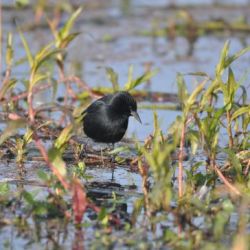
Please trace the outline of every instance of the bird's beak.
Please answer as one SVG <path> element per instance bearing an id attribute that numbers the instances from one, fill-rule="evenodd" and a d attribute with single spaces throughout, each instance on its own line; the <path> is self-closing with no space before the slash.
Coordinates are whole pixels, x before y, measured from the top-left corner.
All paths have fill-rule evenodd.
<path id="1" fill-rule="evenodd" d="M 137 112 L 135 111 L 131 111 L 131 115 L 139 122 L 142 123 L 140 118 Z"/>

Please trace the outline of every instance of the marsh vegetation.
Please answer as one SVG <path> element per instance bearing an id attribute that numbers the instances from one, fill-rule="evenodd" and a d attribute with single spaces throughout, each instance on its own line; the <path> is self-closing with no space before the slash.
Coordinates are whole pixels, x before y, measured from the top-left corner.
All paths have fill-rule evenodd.
<path id="1" fill-rule="evenodd" d="M 4 0 L 1 7 L 2 15 L 2 56 L 0 103 L 0 249 L 197 249 L 250 249 L 249 217 L 250 197 L 250 116 L 249 67 L 250 63 L 249 28 L 249 2 L 226 4 L 211 0 L 208 4 L 182 3 L 157 1 L 153 4 L 148 4 L 143 1 L 85 1 L 82 6 L 76 1 L 28 1 L 18 0 L 14 6 Z M 82 112 L 94 99 L 119 90 L 127 90 L 136 98 L 142 125 L 131 120 L 126 137 L 112 150 L 107 146 L 92 142 L 82 132 Z"/>

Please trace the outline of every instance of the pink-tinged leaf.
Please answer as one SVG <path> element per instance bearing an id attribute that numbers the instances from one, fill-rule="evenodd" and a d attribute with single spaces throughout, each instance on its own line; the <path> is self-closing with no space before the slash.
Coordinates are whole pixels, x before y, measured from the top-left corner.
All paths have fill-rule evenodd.
<path id="1" fill-rule="evenodd" d="M 80 183 L 78 179 L 74 179 L 72 188 L 73 194 L 73 207 L 75 223 L 77 224 L 81 223 L 82 219 L 82 218 L 87 207 L 88 203 L 85 191 L 83 187 Z"/>

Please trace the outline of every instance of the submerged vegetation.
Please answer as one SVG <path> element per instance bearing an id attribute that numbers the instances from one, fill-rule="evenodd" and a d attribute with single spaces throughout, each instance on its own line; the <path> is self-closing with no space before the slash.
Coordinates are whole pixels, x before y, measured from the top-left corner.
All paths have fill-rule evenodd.
<path id="1" fill-rule="evenodd" d="M 12 33 L 8 33 L 5 61 L 6 67 L 0 91 L 1 119 L 0 150 L 1 164 L 9 168 L 13 163 L 20 179 L 1 181 L 0 188 L 0 235 L 9 227 L 16 229 L 17 237 L 25 239 L 26 246 L 34 246 L 39 242 L 46 242 L 47 249 L 62 248 L 82 249 L 86 246 L 95 249 L 131 248 L 138 249 L 229 249 L 249 249 L 250 235 L 249 231 L 250 219 L 249 215 L 250 199 L 250 115 L 249 90 L 243 85 L 244 77 L 237 79 L 234 73 L 233 66 L 243 54 L 250 53 L 250 46 L 234 54 L 230 54 L 230 41 L 226 42 L 222 50 L 213 77 L 204 72 L 189 73 L 200 81 L 190 93 L 187 89 L 188 81 L 185 74 L 178 74 L 175 81 L 178 86 L 177 96 L 173 95 L 180 113 L 166 132 L 161 128 L 157 112 L 154 113 L 154 122 L 151 133 L 142 143 L 136 139 L 118 146 L 111 152 L 104 152 L 104 156 L 94 151 L 91 144 L 79 141 L 82 129 L 81 114 L 91 100 L 106 93 L 124 89 L 131 92 L 139 101 L 144 101 L 149 94 L 153 100 L 163 100 L 168 93 L 146 92 L 136 88 L 160 73 L 156 70 L 147 70 L 142 75 L 135 78 L 132 65 L 128 70 L 128 80 L 124 85 L 120 85 L 118 73 L 110 67 L 106 67 L 107 77 L 111 83 L 111 88 L 92 88 L 77 76 L 67 75 L 64 64 L 67 60 L 67 48 L 81 33 L 72 31 L 74 24 L 82 11 L 79 7 L 71 15 L 62 27 L 58 28 L 56 21 L 47 20 L 54 39 L 37 52 L 33 52 L 20 25 L 16 24 L 26 55 L 25 61 L 29 66 L 29 75 L 19 79 L 12 72 L 16 59 Z M 133 184 L 128 192 L 121 186 L 111 182 L 98 188 L 104 189 L 108 186 L 113 188 L 111 193 L 102 193 L 98 195 L 95 189 L 99 185 L 91 181 L 92 176 L 88 174 L 86 170 L 96 165 L 103 165 L 112 168 L 124 166 L 140 175 L 142 192 L 132 196 Z M 38 184 L 26 181 L 25 174 L 31 168 L 37 168 Z M 48 102 L 38 103 L 37 96 L 45 91 L 50 97 Z M 7 249 L 12 244 L 6 239 L 0 244 Z M 65 93 L 63 97 L 58 94 L 61 87 Z M 132 198 L 132 206 L 128 210 L 128 200 Z M 115 162 L 110 161 L 111 156 L 115 156 Z M 67 244 L 67 238 L 75 239 Z M 38 188 L 29 190 L 33 185 Z"/>

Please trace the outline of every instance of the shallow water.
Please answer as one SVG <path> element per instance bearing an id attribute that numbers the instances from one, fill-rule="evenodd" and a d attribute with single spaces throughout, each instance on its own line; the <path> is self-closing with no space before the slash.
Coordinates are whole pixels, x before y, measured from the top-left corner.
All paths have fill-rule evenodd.
<path id="1" fill-rule="evenodd" d="M 187 7 L 197 22 L 206 20 L 222 18 L 226 20 L 234 20 L 243 16 L 250 20 L 250 4 L 248 0 L 234 1 L 201 1 L 192 0 L 172 1 L 159 0 L 155 1 L 121 1 L 85 1 L 89 6 L 82 14 L 76 24 L 75 30 L 83 32 L 72 44 L 68 50 L 66 62 L 66 75 L 78 74 L 89 86 L 111 86 L 106 76 L 105 67 L 111 67 L 118 73 L 121 86 L 127 81 L 128 66 L 134 65 L 134 75 L 138 76 L 144 72 L 147 65 L 150 64 L 152 69 L 158 68 L 159 72 L 149 83 L 140 86 L 139 89 L 172 93 L 177 93 L 176 78 L 176 73 L 205 72 L 213 76 L 220 52 L 226 40 L 230 38 L 231 44 L 230 52 L 234 53 L 250 44 L 250 35 L 226 32 L 222 34 L 205 34 L 197 38 L 194 44 L 193 54 L 188 55 L 189 43 L 185 37 L 177 37 L 173 42 L 164 37 L 156 38 L 142 35 L 142 31 L 151 31 L 154 22 L 158 23 L 160 27 L 164 27 L 170 18 L 176 16 L 179 9 L 167 8 L 173 1 L 177 6 L 191 5 L 195 8 Z M 142 194 L 141 183 L 141 175 L 133 173 L 125 166 L 117 167 L 114 172 L 114 180 L 111 179 L 111 169 L 94 166 L 87 168 L 86 174 L 93 177 L 86 185 L 89 192 L 96 195 L 102 193 L 111 197 L 113 190 L 125 198 L 127 207 L 125 211 L 131 215 L 134 199 Z M 180 112 L 176 111 L 139 109 L 139 113 L 142 121 L 142 125 L 133 119 L 130 119 L 127 137 L 142 141 L 153 131 L 153 111 L 157 112 L 159 117 L 160 125 L 164 133 Z M 19 11 L 7 9 L 3 11 L 3 34 L 12 29 L 14 37 L 14 53 L 17 60 L 24 57 L 25 53 L 18 34 L 12 21 L 15 16 L 20 25 L 29 24 L 33 17 L 30 9 Z M 0 248 L 9 244 L 11 249 L 25 249 L 29 239 L 25 235 L 19 234 L 13 226 L 7 226 L 0 230 Z M 27 172 L 24 177 L 26 190 L 40 189 L 42 195 L 48 191 L 41 187 L 37 174 L 38 169 L 48 170 L 42 162 L 30 163 L 25 165 Z M 38 28 L 24 33 L 33 51 L 37 51 L 40 47 L 52 39 L 50 32 L 47 28 Z M 14 189 L 19 187 L 20 176 L 16 169 L 15 163 L 0 162 L 0 182 L 9 181 Z M 248 71 L 244 84 L 249 92 L 250 81 L 249 69 L 250 59 L 249 55 L 244 55 L 232 67 L 238 80 Z M 68 225 L 69 234 L 65 245 L 61 232 L 57 239 L 61 249 L 67 249 L 73 245 L 77 237 L 71 230 L 73 225 Z M 14 67 L 13 75 L 20 77 L 28 77 L 28 67 L 26 63 Z M 201 79 L 200 77 L 186 76 L 188 89 L 191 91 Z M 44 242 L 31 243 L 32 249 L 44 249 L 43 244 L 48 239 L 48 235 L 44 235 Z M 42 103 L 50 100 L 50 95 L 46 93 L 37 97 L 35 101 Z M 91 238 L 93 234 L 93 228 L 89 227 L 86 231 L 85 239 Z M 64 95 L 64 88 L 59 88 L 58 96 Z M 222 4 L 228 4 L 225 6 L 214 6 L 213 3 Z M 4 36 L 3 40 L 5 52 L 6 36 Z M 9 4 L 9 1 L 3 1 L 3 4 Z M 91 183 L 97 183 L 97 186 L 91 186 Z M 234 3 L 234 7 L 229 6 Z M 35 239 L 34 234 L 31 238 Z"/>

